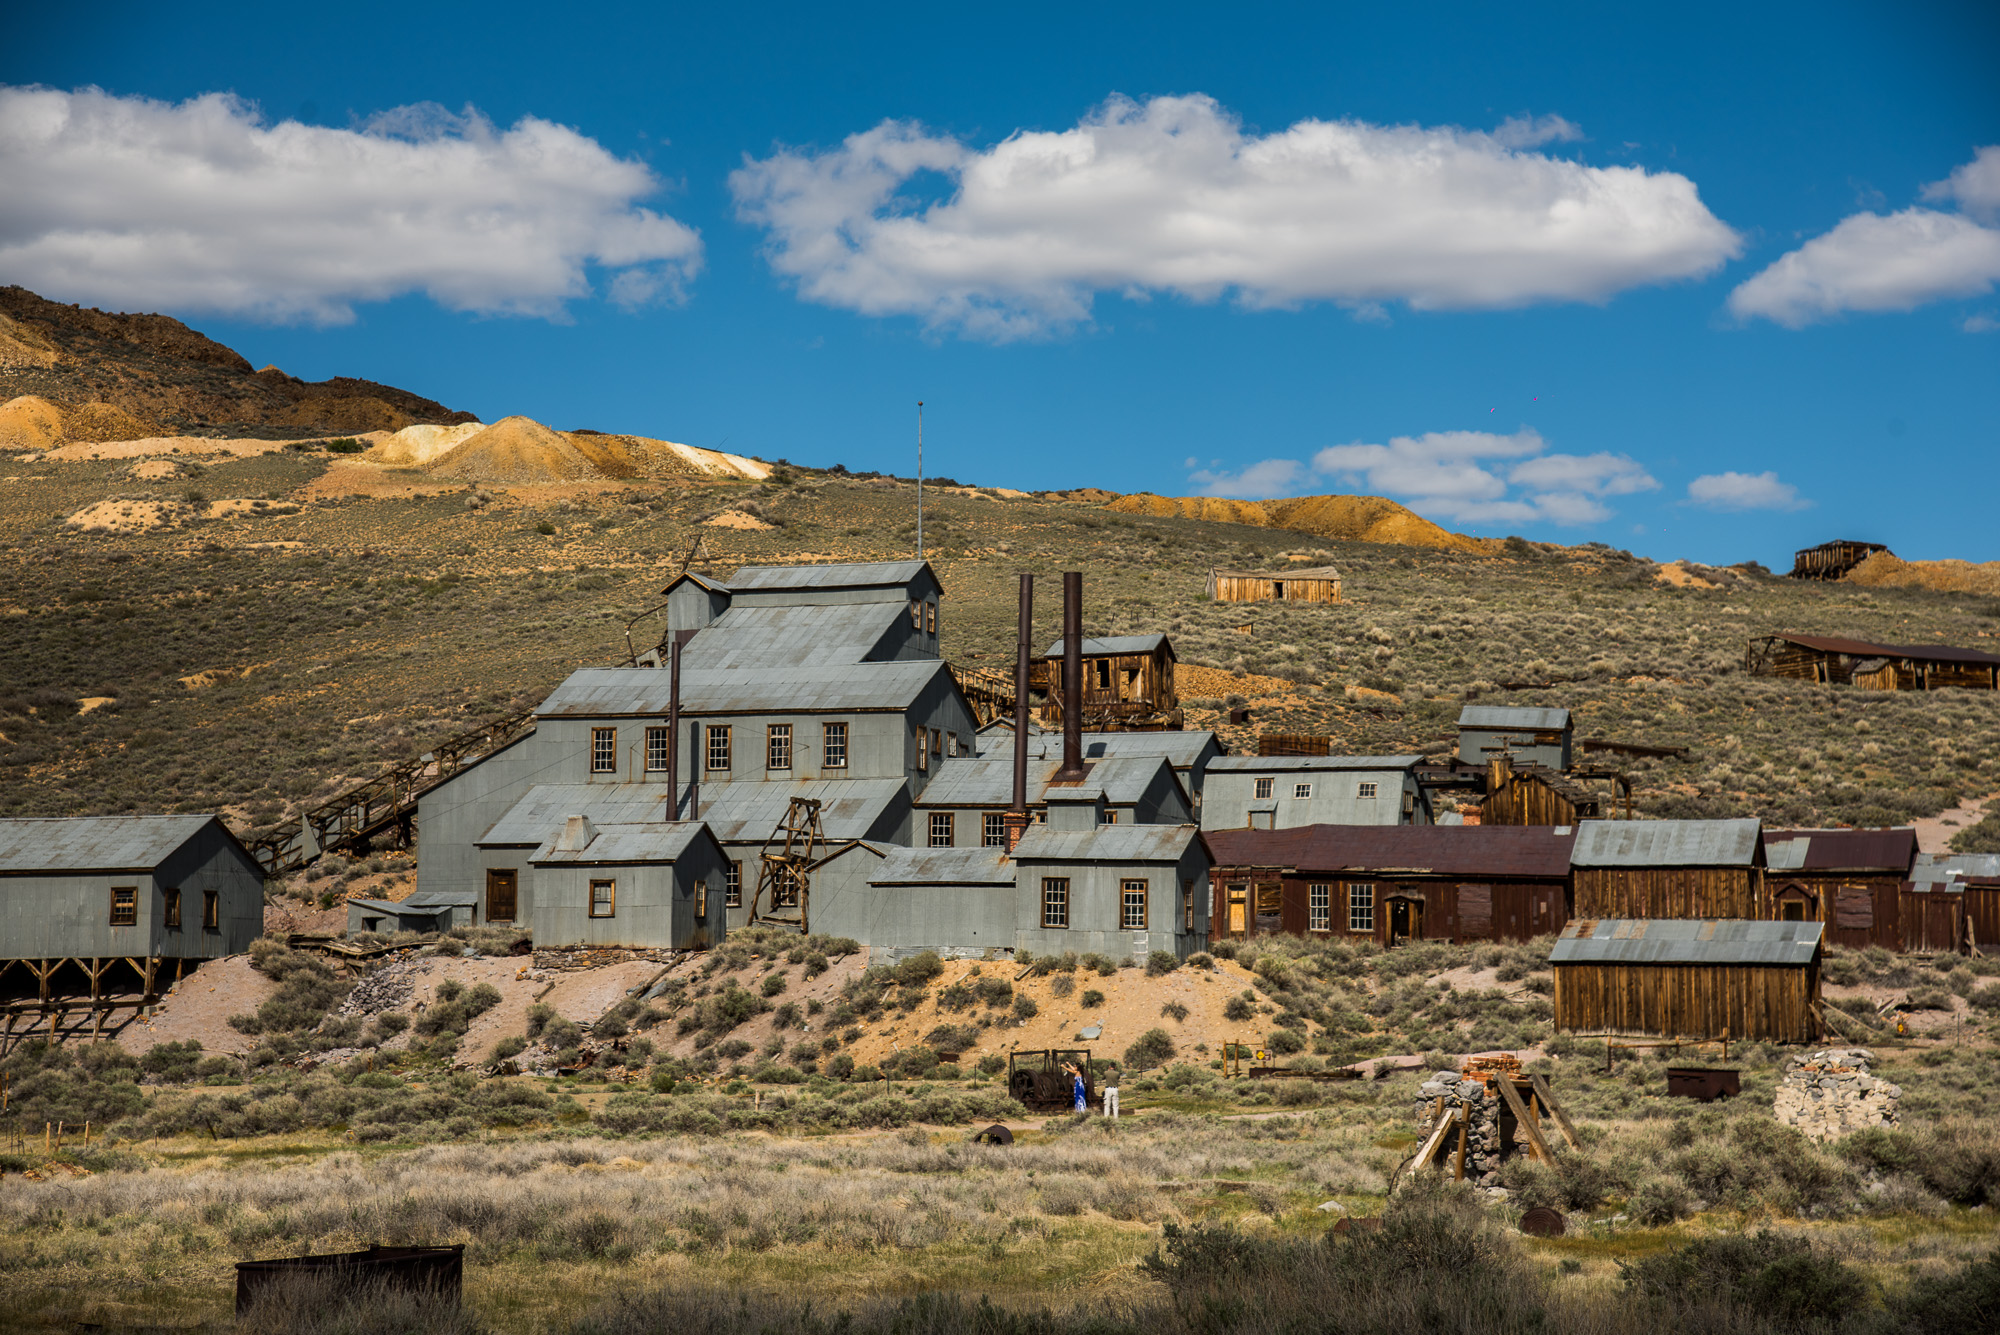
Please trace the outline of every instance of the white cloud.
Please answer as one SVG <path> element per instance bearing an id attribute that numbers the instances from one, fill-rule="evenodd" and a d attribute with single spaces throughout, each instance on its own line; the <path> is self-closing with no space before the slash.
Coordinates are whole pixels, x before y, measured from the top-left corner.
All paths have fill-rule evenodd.
<path id="1" fill-rule="evenodd" d="M 2000 321 L 1989 315 L 1983 314 L 1976 314 L 1966 318 L 1962 323 L 1962 329 L 1968 333 L 1985 333 L 2000 330 Z"/>
<path id="2" fill-rule="evenodd" d="M 1602 301 L 1631 286 L 1705 275 L 1741 251 L 1738 236 L 1710 213 L 1687 177 L 1627 167 L 1591 167 L 1522 150 L 1575 132 L 1560 117 L 1510 121 L 1495 132 L 1307 120 L 1266 136 L 1250 135 L 1208 96 L 1114 99 L 1069 130 L 1018 132 L 982 151 L 907 122 L 886 122 L 823 152 L 782 149 L 731 174 L 740 217 L 767 229 L 769 262 L 810 300 L 873 315 L 914 315 L 929 325 L 997 340 L 1032 335 L 1087 321 L 1096 292 L 1169 293 L 1204 302 L 1230 294 L 1247 308 L 1280 307 L 1325 300 L 1361 309 L 1393 300 L 1421 309 L 1509 307 L 1544 301 Z M 949 187 L 927 203 L 903 192 L 929 189 L 932 172 Z"/>
<path id="3" fill-rule="evenodd" d="M 1752 474 L 1731 471 L 1694 478 L 1687 486 L 1688 502 L 1709 509 L 1727 511 L 1762 510 L 1796 510 L 1806 508 L 1812 503 L 1799 498 L 1796 486 L 1781 481 L 1774 471 Z"/>
<path id="4" fill-rule="evenodd" d="M 1190 476 L 1206 496 L 1263 497 L 1294 493 L 1310 485 L 1346 485 L 1397 498 L 1427 517 L 1451 521 L 1502 523 L 1546 523 L 1573 527 L 1600 522 L 1615 513 L 1599 498 L 1658 488 L 1658 483 L 1629 457 L 1604 453 L 1583 456 L 1545 453 L 1546 441 L 1530 428 L 1509 435 L 1458 430 L 1391 439 L 1387 444 L 1356 443 L 1324 448 L 1306 466 L 1295 460 L 1267 459 L 1236 473 L 1201 471 Z"/>
<path id="5" fill-rule="evenodd" d="M 1548 115 L 1541 117 L 1510 117 L 1492 132 L 1492 139 L 1502 147 L 1513 149 L 1536 147 L 1549 142 L 1573 142 L 1583 138 L 1582 129 L 1558 115 Z"/>
<path id="6" fill-rule="evenodd" d="M 226 94 L 210 94 L 177 104 L 86 89 L 0 88 L 0 277 L 62 299 L 141 309 L 208 310 L 327 323 L 352 319 L 351 303 L 420 292 L 455 310 L 551 316 L 590 291 L 587 265 L 612 270 L 611 297 L 627 304 L 676 294 L 701 266 L 702 246 L 695 230 L 635 203 L 661 187 L 645 164 L 619 158 L 575 130 L 529 116 L 502 132 L 471 110 L 457 115 L 431 104 L 387 110 L 351 130 L 264 121 L 254 106 Z"/>
<path id="7" fill-rule="evenodd" d="M 1733 290 L 1727 305 L 1740 318 L 1762 317 L 1794 329 L 1847 312 L 1907 311 L 1931 302 L 1981 295 L 2000 280 L 2000 227 L 1982 226 L 1979 220 L 2000 221 L 2000 147 L 1986 147 L 1945 181 L 1925 187 L 1925 199 L 1958 202 L 1960 215 L 1914 206 L 1886 216 L 1867 211 L 1849 216 L 1827 232 L 1784 256 Z"/>

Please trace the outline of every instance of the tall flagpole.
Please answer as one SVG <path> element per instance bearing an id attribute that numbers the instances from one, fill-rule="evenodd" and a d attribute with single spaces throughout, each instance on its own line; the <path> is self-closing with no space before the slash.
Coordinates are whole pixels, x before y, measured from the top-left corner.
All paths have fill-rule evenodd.
<path id="1" fill-rule="evenodd" d="M 923 466 L 922 443 L 923 419 L 923 401 L 918 401 L 917 428 L 917 477 L 916 481 L 917 519 L 917 559 L 924 560 L 923 519 Z"/>

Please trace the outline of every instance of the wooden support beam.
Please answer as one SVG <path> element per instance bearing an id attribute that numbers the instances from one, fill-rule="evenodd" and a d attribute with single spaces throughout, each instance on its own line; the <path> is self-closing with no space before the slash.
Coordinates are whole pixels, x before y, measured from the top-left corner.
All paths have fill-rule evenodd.
<path id="1" fill-rule="evenodd" d="M 1554 1164 L 1554 1157 L 1526 1109 L 1510 1078 L 1502 1075 L 1495 1078 L 1495 1083 L 1519 1123 L 1527 1133 L 1532 1151 L 1540 1161 L 1546 1164 Z"/>
<path id="2" fill-rule="evenodd" d="M 1435 1124 L 1427 1138 L 1423 1143 L 1412 1162 L 1412 1168 L 1423 1168 L 1436 1156 L 1453 1124 L 1453 1117 L 1448 1109 L 1440 1108 Z"/>
<path id="3" fill-rule="evenodd" d="M 1530 1075 L 1531 1083 L 1541 1103 L 1553 1116 L 1570 1148 L 1581 1149 L 1580 1142 L 1572 1123 L 1554 1097 L 1546 1077 L 1539 1074 Z"/>

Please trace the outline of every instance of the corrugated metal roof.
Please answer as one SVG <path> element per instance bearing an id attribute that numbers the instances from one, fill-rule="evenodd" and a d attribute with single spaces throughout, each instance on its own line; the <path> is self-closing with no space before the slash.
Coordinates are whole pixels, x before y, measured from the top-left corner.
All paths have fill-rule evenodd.
<path id="1" fill-rule="evenodd" d="M 1553 965 L 1592 964 L 1662 965 L 1681 964 L 1797 967 L 1811 964 L 1818 955 L 1824 930 L 1823 923 L 1797 921 L 1600 919 L 1572 921 L 1565 927 L 1549 958 Z"/>
<path id="2" fill-rule="evenodd" d="M 1004 849 L 979 847 L 940 849 L 898 847 L 889 852 L 878 869 L 868 878 L 870 885 L 889 886 L 942 885 L 1013 885 L 1016 879 L 1016 871 Z"/>
<path id="3" fill-rule="evenodd" d="M 695 821 L 668 823 L 597 825 L 594 838 L 581 849 L 565 851 L 558 848 L 559 836 L 553 835 L 542 843 L 528 859 L 535 865 L 625 863 L 672 863 L 682 856 L 689 846 L 707 835 L 706 823 Z"/>
<path id="4" fill-rule="evenodd" d="M 1256 571 L 1216 568 L 1210 572 L 1218 577 L 1281 581 L 1303 580 L 1336 580 L 1340 578 L 1338 568 L 1333 566 L 1303 567 L 1280 571 Z"/>
<path id="5" fill-rule="evenodd" d="M 716 579 L 695 571 L 689 570 L 681 573 L 662 590 L 663 595 L 670 592 L 682 582 L 690 582 L 707 591 L 726 594 L 731 592 L 729 586 Z"/>
<path id="6" fill-rule="evenodd" d="M 476 906 L 480 899 L 479 892 L 472 890 L 457 891 L 433 889 L 417 891 L 401 902 L 404 906 L 415 909 L 440 909 L 449 907 Z"/>
<path id="7" fill-rule="evenodd" d="M 901 598 L 889 603 L 864 603 L 732 606 L 694 635 L 682 651 L 683 672 L 859 664 L 908 614 Z"/>
<path id="8" fill-rule="evenodd" d="M 1773 871 L 1872 871 L 1905 875 L 1913 864 L 1918 850 L 1915 831 L 1908 827 L 1887 828 L 1765 830 L 1763 834 L 1768 868 Z"/>
<path id="9" fill-rule="evenodd" d="M 943 660 L 908 660 L 895 662 L 817 665 L 808 663 L 771 669 L 682 670 L 682 714 L 891 711 L 905 710 L 940 673 L 950 678 Z M 576 670 L 535 711 L 542 717 L 664 717 L 669 707 L 670 672 L 663 668 L 589 668 Z"/>
<path id="10" fill-rule="evenodd" d="M 1760 846 L 1760 823 L 1755 817 L 1729 820 L 1581 821 L 1572 855 L 1573 867 L 1627 867 L 1650 866 L 1706 867 L 1755 866 Z"/>
<path id="11" fill-rule="evenodd" d="M 391 913 L 399 913 L 406 906 L 402 903 L 383 900 L 362 898 L 351 898 L 344 902 L 349 906 Z"/>
<path id="12" fill-rule="evenodd" d="M 1209 772 L 1234 772 L 1257 773 L 1325 771 L 1399 771 L 1413 769 L 1423 758 L 1415 755 L 1396 756 L 1225 756 L 1214 759 L 1208 766 Z"/>
<path id="13" fill-rule="evenodd" d="M 1220 755 L 1220 745 L 1212 731 L 1151 731 L 1143 732 L 1083 732 L 1080 737 L 1085 760 L 1138 756 L 1162 756 L 1178 770 L 1190 770 L 1208 750 Z M 1011 757 L 1014 735 L 1010 727 L 981 732 L 982 757 Z M 1032 757 L 1060 759 L 1061 733 L 1037 731 L 1030 732 L 1026 740 Z"/>
<path id="14" fill-rule="evenodd" d="M 1031 826 L 1014 849 L 1014 858 L 1022 861 L 1177 862 L 1191 844 L 1200 838 L 1194 825 L 1133 825 L 1102 826 L 1080 831 L 1056 830 L 1043 825 Z"/>
<path id="15" fill-rule="evenodd" d="M 906 585 L 929 566 L 925 560 L 785 566 L 748 566 L 733 572 L 728 587 L 734 591 L 752 591 L 792 589 L 837 590 Z"/>
<path id="16" fill-rule="evenodd" d="M 1779 640 L 1820 651 L 1862 657 L 1892 657 L 1927 661 L 1989 666 L 2000 666 L 2000 657 L 1970 649 L 1937 645 L 1888 645 L 1841 638 L 1782 633 L 1765 636 L 1761 638 Z"/>
<path id="17" fill-rule="evenodd" d="M 216 819 L 215 815 L 173 815 L 0 819 L 0 873 L 19 873 L 152 870 Z"/>
<path id="18" fill-rule="evenodd" d="M 1462 710 L 1457 722 L 1460 728 L 1545 730 L 1560 730 L 1570 726 L 1571 716 L 1568 709 L 1467 705 Z"/>
<path id="19" fill-rule="evenodd" d="M 720 840 L 733 841 L 747 829 L 758 842 L 765 838 L 788 810 L 790 797 L 799 796 L 820 800 L 822 829 L 829 839 L 845 840 L 865 837 L 888 808 L 900 799 L 905 787 L 901 780 L 825 780 L 790 783 L 750 781 L 702 785 L 700 815 Z M 481 847 L 538 845 L 551 838 L 569 814 L 582 814 L 599 826 L 662 823 L 670 790 L 666 784 L 550 784 L 533 786 L 474 843 Z"/>
<path id="20" fill-rule="evenodd" d="M 1294 868 L 1302 875 L 1359 873 L 1373 875 L 1429 875 L 1467 879 L 1517 877 L 1563 880 L 1567 876 L 1575 833 L 1568 827 L 1459 825 L 1375 826 L 1322 824 L 1271 830 L 1238 829 L 1206 831 L 1204 837 L 1218 866 Z"/>
<path id="21" fill-rule="evenodd" d="M 1028 761 L 1028 800 L 1035 804 L 1057 797 L 1079 800 L 1101 797 L 1115 805 L 1139 802 L 1162 768 L 1171 766 L 1160 756 L 1129 756 L 1093 761 L 1083 782 L 1050 789 L 1050 780 L 1061 767 L 1060 759 Z M 919 807 L 1004 807 L 1012 802 L 1012 757 L 949 757 L 936 764 L 933 777 L 916 802 Z"/>
<path id="22" fill-rule="evenodd" d="M 1080 650 L 1083 656 L 1104 656 L 1149 654 L 1164 645 L 1172 656 L 1171 643 L 1164 634 L 1156 634 L 1110 637 L 1084 637 Z M 1064 640 L 1058 639 L 1045 651 L 1044 658 L 1059 659 L 1064 652 Z"/>

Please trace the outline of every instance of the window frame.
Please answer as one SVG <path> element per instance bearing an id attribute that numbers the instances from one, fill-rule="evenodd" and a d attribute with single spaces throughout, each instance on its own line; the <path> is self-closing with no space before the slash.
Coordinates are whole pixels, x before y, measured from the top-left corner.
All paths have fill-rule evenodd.
<path id="1" fill-rule="evenodd" d="M 182 929 L 182 892 L 178 886 L 162 887 L 163 904 L 162 921 L 164 929 L 177 931 Z"/>
<path id="2" fill-rule="evenodd" d="M 1275 796 L 1275 777 L 1269 776 L 1253 776 L 1253 800 L 1272 800 Z"/>
<path id="3" fill-rule="evenodd" d="M 615 879 L 591 878 L 589 882 L 588 917 L 592 919 L 606 919 L 615 917 L 616 912 L 617 883 Z M 600 902 L 599 895 L 600 887 L 608 892 L 605 898 Z"/>
<path id="4" fill-rule="evenodd" d="M 822 769 L 845 769 L 849 767 L 848 754 L 849 726 L 846 721 L 823 721 L 821 725 L 822 731 Z"/>
<path id="5" fill-rule="evenodd" d="M 711 724 L 705 730 L 705 773 L 729 773 L 733 766 L 732 733 L 733 724 Z M 719 756 L 721 763 L 716 763 Z"/>
<path id="6" fill-rule="evenodd" d="M 910 599 L 910 606 L 911 621 L 914 628 L 921 630 L 923 624 L 922 599 Z"/>
<path id="7" fill-rule="evenodd" d="M 927 599 L 924 603 L 925 610 L 924 615 L 926 635 L 937 635 L 938 605 L 936 601 Z"/>
<path id="8" fill-rule="evenodd" d="M 1042 882 L 1042 901 L 1041 924 L 1044 929 L 1057 930 L 1067 930 L 1069 926 L 1070 891 L 1071 882 L 1069 877 L 1043 877 Z"/>
<path id="9" fill-rule="evenodd" d="M 1004 812 L 985 812 L 982 817 L 982 847 L 1006 847 L 1007 841 L 1006 817 Z"/>
<path id="10" fill-rule="evenodd" d="M 921 772 L 929 772 L 928 728 L 918 726 L 915 733 L 916 763 L 916 769 Z"/>
<path id="11" fill-rule="evenodd" d="M 614 774 L 618 773 L 617 760 L 617 731 L 615 727 L 591 727 L 590 732 L 590 774 Z"/>
<path id="12" fill-rule="evenodd" d="M 1356 800 L 1377 800 L 1379 796 L 1379 781 L 1362 780 L 1357 782 Z"/>
<path id="13" fill-rule="evenodd" d="M 927 847 L 936 848 L 955 847 L 955 813 L 950 811 L 933 811 L 928 814 Z M 940 842 L 940 832 L 944 836 Z"/>
<path id="14" fill-rule="evenodd" d="M 1346 888 L 1348 931 L 1374 934 L 1376 921 L 1375 882 L 1347 883 Z"/>
<path id="15" fill-rule="evenodd" d="M 697 919 L 705 919 L 707 915 L 709 885 L 706 878 L 700 878 L 695 881 L 695 893 L 694 914 Z"/>
<path id="16" fill-rule="evenodd" d="M 1122 878 L 1120 882 L 1120 931 L 1148 931 L 1150 886 L 1149 880 L 1144 878 Z"/>
<path id="17" fill-rule="evenodd" d="M 1112 807 L 1106 807 L 1103 814 L 1102 824 L 1110 826 L 1119 824 L 1119 809 Z"/>
<path id="18" fill-rule="evenodd" d="M 794 766 L 793 737 L 793 725 L 789 723 L 767 724 L 767 751 L 766 772 L 790 772 Z"/>
<path id="19" fill-rule="evenodd" d="M 1308 931 L 1330 933 L 1332 918 L 1332 883 L 1315 883 L 1308 884 Z"/>
<path id="20" fill-rule="evenodd" d="M 1196 929 L 1195 895 L 1195 882 L 1189 880 L 1182 883 L 1183 931 L 1192 932 Z"/>
<path id="21" fill-rule="evenodd" d="M 653 725 L 645 727 L 644 740 L 644 770 L 648 773 L 664 773 L 668 768 L 668 760 L 671 749 L 670 729 L 664 725 Z"/>
<path id="22" fill-rule="evenodd" d="M 743 862 L 738 860 L 725 861 L 724 874 L 724 904 L 726 908 L 737 908 L 742 906 L 742 878 Z"/>
<path id="23" fill-rule="evenodd" d="M 203 915 L 203 930 L 220 932 L 220 899 L 219 892 L 214 890 L 205 890 L 204 894 Z"/>
<path id="24" fill-rule="evenodd" d="M 1294 785 L 1293 799 L 1298 800 L 1309 800 L 1312 796 L 1312 784 L 1308 782 L 1299 782 Z"/>
<path id="25" fill-rule="evenodd" d="M 138 926 L 138 886 L 111 886 L 109 890 L 108 925 L 115 927 Z"/>

